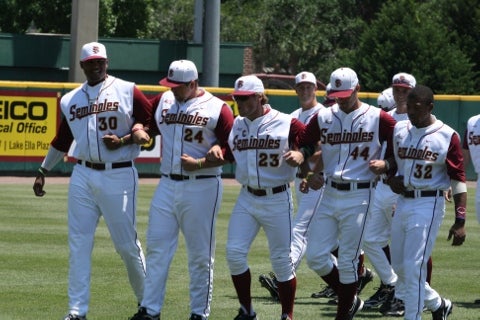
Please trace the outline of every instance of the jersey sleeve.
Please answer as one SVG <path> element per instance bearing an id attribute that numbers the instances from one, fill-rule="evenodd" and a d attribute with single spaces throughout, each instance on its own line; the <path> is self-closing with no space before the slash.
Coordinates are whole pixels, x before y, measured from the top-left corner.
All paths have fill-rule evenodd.
<path id="1" fill-rule="evenodd" d="M 292 118 L 291 123 L 289 135 L 289 142 L 290 148 L 297 148 L 297 138 L 302 132 L 305 128 L 305 125 L 300 121 L 296 118 Z"/>
<path id="2" fill-rule="evenodd" d="M 141 123 L 145 126 L 149 126 L 153 118 L 152 113 L 152 107 L 151 103 L 137 86 L 134 86 L 133 97 L 133 115 L 137 123 Z"/>
<path id="3" fill-rule="evenodd" d="M 463 145 L 463 149 L 468 150 L 469 150 L 468 139 L 468 129 L 466 129 L 464 133 Z"/>
<path id="4" fill-rule="evenodd" d="M 53 139 L 51 143 L 51 144 L 54 148 L 58 150 L 67 153 L 74 139 L 73 135 L 65 117 L 62 118 L 62 119 L 56 135 Z"/>
<path id="5" fill-rule="evenodd" d="M 380 142 L 386 142 L 386 148 L 384 158 L 385 160 L 394 156 L 393 145 L 393 135 L 394 129 L 396 122 L 392 116 L 386 112 L 382 110 L 380 110 L 379 133 Z"/>
<path id="6" fill-rule="evenodd" d="M 465 172 L 463 160 L 463 154 L 461 150 L 461 144 L 459 136 L 457 133 L 454 133 L 451 138 L 450 144 L 448 150 L 446 160 L 447 172 L 450 178 L 453 180 L 464 182 L 466 181 L 466 177 Z"/>
<path id="7" fill-rule="evenodd" d="M 215 130 L 215 134 L 218 139 L 218 141 L 224 155 L 224 158 L 230 160 L 228 161 L 233 161 L 234 158 L 228 145 L 228 138 L 233 125 L 234 120 L 233 113 L 231 109 L 227 104 L 223 104 Z"/>
<path id="8" fill-rule="evenodd" d="M 318 145 L 318 141 L 320 140 L 320 128 L 318 122 L 318 112 L 311 119 L 308 123 L 301 131 L 298 135 L 294 145 L 300 149 L 301 148 L 305 150 L 307 155 L 309 156 L 313 154 Z"/>

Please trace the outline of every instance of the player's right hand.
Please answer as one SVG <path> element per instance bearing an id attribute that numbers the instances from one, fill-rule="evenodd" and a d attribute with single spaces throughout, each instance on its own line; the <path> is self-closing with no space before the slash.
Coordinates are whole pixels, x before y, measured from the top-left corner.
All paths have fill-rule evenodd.
<path id="1" fill-rule="evenodd" d="M 45 183 L 45 176 L 39 173 L 36 177 L 35 181 L 34 182 L 33 188 L 35 195 L 39 197 L 43 197 L 46 193 L 43 188 Z"/>

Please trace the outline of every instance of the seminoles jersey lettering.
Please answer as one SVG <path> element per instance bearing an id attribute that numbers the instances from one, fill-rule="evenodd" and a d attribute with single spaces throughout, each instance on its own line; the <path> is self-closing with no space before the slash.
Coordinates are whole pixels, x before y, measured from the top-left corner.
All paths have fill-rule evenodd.
<path id="1" fill-rule="evenodd" d="M 109 75 L 106 80 L 93 87 L 88 86 L 86 82 L 80 87 L 75 89 L 63 96 L 60 103 L 62 111 L 68 123 L 75 140 L 75 145 L 72 154 L 76 158 L 96 162 L 115 162 L 133 160 L 139 155 L 140 147 L 134 144 L 126 145 L 116 150 L 108 150 L 102 140 L 103 135 L 112 134 L 122 137 L 130 132 L 134 119 L 132 119 L 133 107 L 134 83 L 125 81 Z"/>
<path id="2" fill-rule="evenodd" d="M 217 140 L 214 129 L 215 130 L 224 101 L 205 91 L 199 96 L 182 103 L 176 101 L 172 91 L 167 91 L 162 95 L 155 113 L 155 121 L 162 137 L 161 145 L 162 155 L 161 172 L 165 174 L 188 174 L 188 172 L 184 172 L 181 163 L 181 158 L 182 154 L 187 154 L 195 158 L 202 158 Z M 218 167 L 202 169 L 202 174 L 221 174 L 221 166 Z"/>
<path id="3" fill-rule="evenodd" d="M 368 162 L 373 159 L 378 159 L 381 151 L 381 146 L 379 138 L 380 109 L 364 103 L 358 109 L 348 114 L 340 110 L 337 104 L 331 107 L 320 110 L 317 117 L 320 130 L 320 138 L 325 175 L 335 180 L 362 181 L 368 181 L 372 180 L 376 177 L 369 169 Z"/>
<path id="4" fill-rule="evenodd" d="M 294 179 L 296 168 L 289 166 L 283 159 L 283 154 L 290 149 L 288 141 L 292 117 L 271 108 L 270 111 L 263 116 L 251 121 L 249 119 L 239 116 L 235 119 L 233 127 L 229 136 L 229 145 L 235 158 L 236 164 L 236 178 L 241 184 L 250 186 L 254 188 L 269 188 L 288 183 Z"/>
<path id="5" fill-rule="evenodd" d="M 480 115 L 472 117 L 468 120 L 467 125 L 467 131 L 465 139 L 465 143 L 468 148 L 470 152 L 472 163 L 474 167 L 476 173 L 479 174 L 480 172 Z"/>
<path id="6" fill-rule="evenodd" d="M 446 190 L 450 185 L 450 178 L 447 174 L 446 165 L 446 157 L 452 137 L 456 132 L 441 121 L 437 120 L 431 125 L 425 128 L 417 128 L 411 125 L 409 120 L 399 122 L 395 125 L 393 141 L 394 143 L 394 152 L 398 167 L 398 174 L 404 176 L 404 184 L 409 189 L 437 189 Z"/>

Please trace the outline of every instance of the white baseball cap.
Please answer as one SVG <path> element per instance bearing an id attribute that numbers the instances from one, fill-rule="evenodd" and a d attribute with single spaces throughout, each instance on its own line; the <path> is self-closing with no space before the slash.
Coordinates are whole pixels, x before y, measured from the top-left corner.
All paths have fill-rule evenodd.
<path id="1" fill-rule="evenodd" d="M 80 61 L 84 62 L 85 61 L 93 59 L 107 59 L 107 55 L 105 46 L 103 44 L 96 42 L 92 42 L 90 43 L 84 44 L 81 51 Z"/>
<path id="2" fill-rule="evenodd" d="M 359 82 L 357 75 L 354 70 L 344 67 L 336 70 L 331 74 L 330 78 L 330 82 L 332 91 L 328 95 L 329 97 L 338 98 L 346 98 L 350 97 L 357 86 Z"/>
<path id="3" fill-rule="evenodd" d="M 194 80 L 198 80 L 198 74 L 197 69 L 195 65 L 192 61 L 186 60 L 178 60 L 172 62 L 169 67 L 168 76 L 160 80 L 159 83 L 161 85 L 172 88 L 185 84 L 189 83 Z"/>
<path id="4" fill-rule="evenodd" d="M 256 93 L 264 93 L 264 87 L 263 83 L 257 76 L 251 75 L 246 75 L 248 76 L 243 76 L 239 78 L 235 81 L 233 96 L 245 96 L 252 95 Z"/>
<path id="5" fill-rule="evenodd" d="M 317 82 L 316 78 L 314 74 L 310 72 L 303 71 L 303 72 L 298 73 L 295 78 L 295 82 L 296 86 L 297 84 L 305 82 L 314 84 L 316 88 L 317 84 Z"/>
<path id="6" fill-rule="evenodd" d="M 400 87 L 413 88 L 416 86 L 416 80 L 413 75 L 406 73 L 401 72 L 393 76 L 392 81 L 392 86 L 396 87 Z"/>
<path id="7" fill-rule="evenodd" d="M 382 91 L 377 98 L 377 106 L 386 111 L 390 111 L 396 107 L 396 104 L 393 95 L 393 90 L 391 87 Z"/>

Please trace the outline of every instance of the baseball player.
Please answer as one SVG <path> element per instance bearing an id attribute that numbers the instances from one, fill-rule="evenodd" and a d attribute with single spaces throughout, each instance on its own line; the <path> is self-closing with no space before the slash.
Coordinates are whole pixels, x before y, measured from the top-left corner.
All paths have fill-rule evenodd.
<path id="1" fill-rule="evenodd" d="M 480 152 L 480 115 L 472 116 L 467 122 L 467 126 L 463 142 L 463 148 L 462 150 L 464 158 L 464 166 L 466 169 L 471 159 L 473 159 L 472 163 L 474 168 L 477 175 L 477 182 L 475 198 L 475 204 L 477 220 L 480 224 L 480 162 L 479 158 Z M 475 304 L 480 304 L 480 299 L 475 300 Z"/>
<path id="2" fill-rule="evenodd" d="M 390 301 L 387 304 L 388 299 L 394 299 L 394 290 L 397 279 L 397 276 L 393 270 L 391 264 L 389 243 L 391 232 L 391 222 L 395 205 L 398 195 L 392 192 L 390 188 L 385 182 L 387 176 L 383 175 L 378 182 L 374 194 L 374 198 L 367 221 L 366 229 L 364 238 L 363 247 L 372 265 L 379 276 L 381 281 L 380 287 L 365 303 L 364 308 L 375 308 L 384 305 L 380 310 L 384 315 L 391 316 L 403 316 L 404 311 L 403 302 L 400 300 Z M 378 96 L 377 101 L 379 107 L 390 114 L 397 121 L 408 119 L 407 111 L 406 98 L 411 89 L 415 87 L 416 81 L 412 75 L 405 73 L 398 73 L 392 77 L 392 87 L 386 89 Z M 375 159 L 370 165 L 374 165 Z M 378 160 L 380 163 L 384 160 Z"/>
<path id="3" fill-rule="evenodd" d="M 480 114 L 471 117 L 468 119 L 463 144 L 464 167 L 466 168 L 471 159 L 475 171 L 477 175 L 477 184 L 475 198 L 475 202 L 476 214 L 478 222 L 480 223 Z"/>
<path id="4" fill-rule="evenodd" d="M 296 271 L 305 252 L 307 243 L 306 238 L 307 230 L 313 215 L 313 212 L 316 202 L 320 200 L 323 189 L 306 191 L 301 189 L 302 182 L 305 178 L 299 170 L 296 175 L 295 186 L 297 205 L 297 213 L 294 219 L 293 228 L 293 234 L 291 248 L 291 257 Z M 295 78 L 295 90 L 301 107 L 292 112 L 290 115 L 305 124 L 309 121 L 314 114 L 324 107 L 316 98 L 317 82 L 315 75 L 309 72 L 304 71 L 297 74 Z M 267 289 L 274 299 L 278 299 L 278 290 L 277 286 L 276 275 L 271 272 L 270 276 L 263 274 L 259 277 L 260 284 Z M 313 156 L 306 163 L 309 167 L 306 171 L 311 171 L 310 167 L 314 167 L 320 155 L 320 150 L 317 150 Z"/>
<path id="5" fill-rule="evenodd" d="M 223 101 L 199 86 L 197 69 L 194 63 L 188 60 L 178 60 L 172 62 L 169 67 L 168 75 L 159 83 L 172 89 L 161 95 L 157 95 L 152 101 L 154 121 L 150 128 L 152 133 L 159 132 L 162 137 L 161 149 L 162 159 L 160 170 L 161 178 L 151 201 L 147 234 L 147 272 L 144 296 L 138 311 L 131 320 L 158 320 L 163 306 L 169 267 L 178 244 L 179 230 L 183 234 L 187 248 L 190 283 L 190 320 L 203 320 L 209 317 L 213 288 L 213 276 L 215 252 L 215 231 L 216 219 L 222 199 L 223 186 L 221 176 L 222 169 L 221 162 L 206 161 L 205 155 L 212 146 L 217 144 L 226 150 L 228 146 L 228 136 L 233 123 L 233 114 L 231 108 Z"/>
<path id="6" fill-rule="evenodd" d="M 239 115 L 235 120 L 229 139 L 229 145 L 236 162 L 236 180 L 243 185 L 230 217 L 226 250 L 226 256 L 232 279 L 240 304 L 239 312 L 235 320 L 257 320 L 250 293 L 251 276 L 247 258 L 249 249 L 261 227 L 265 232 L 268 240 L 271 264 L 278 281 L 278 290 L 282 311 L 281 320 L 293 319 L 293 310 L 296 287 L 295 269 L 290 254 L 292 238 L 292 223 L 293 203 L 290 182 L 294 179 L 298 164 L 304 162 L 301 152 L 291 150 L 295 137 L 304 127 L 302 123 L 290 115 L 284 114 L 272 108 L 268 103 L 261 80 L 254 75 L 239 77 L 235 83 L 233 97 L 238 105 Z"/>
<path id="7" fill-rule="evenodd" d="M 296 175 L 295 186 L 297 205 L 297 213 L 294 219 L 293 230 L 293 235 L 291 249 L 291 256 L 296 270 L 300 264 L 301 260 L 304 256 L 307 244 L 307 233 L 308 227 L 312 219 L 315 206 L 321 199 L 323 188 L 317 190 L 311 189 L 304 189 L 304 185 L 307 177 L 303 176 L 300 169 Z M 307 124 L 313 116 L 321 109 L 326 108 L 316 99 L 317 81 L 315 75 L 309 72 L 304 71 L 297 74 L 295 78 L 295 90 L 301 107 L 292 112 L 291 116 L 299 120 L 304 124 Z M 274 299 L 278 300 L 278 292 L 276 276 L 272 271 L 269 276 L 264 274 L 259 277 L 260 284 L 266 288 Z M 360 271 L 359 292 L 373 277 L 371 271 L 363 267 L 363 260 L 359 263 L 362 270 Z M 315 167 L 320 159 L 321 151 L 318 149 L 305 163 L 308 167 L 304 168 L 305 172 L 315 171 Z M 312 294 L 312 297 L 317 298 L 323 297 L 330 298 L 334 301 L 335 295 L 334 290 L 327 286 L 321 291 Z M 333 259 L 336 261 L 335 253 L 338 255 L 338 249 L 335 249 Z M 327 85 L 327 91 L 331 91 L 331 86 Z"/>
<path id="8" fill-rule="evenodd" d="M 332 90 L 330 96 L 338 101 L 332 107 L 321 110 L 313 117 L 299 138 L 299 144 L 306 157 L 311 153 L 317 142 L 321 142 L 322 155 L 324 166 L 325 187 L 322 200 L 317 207 L 313 220 L 310 226 L 306 256 L 308 265 L 334 289 L 338 297 L 336 320 L 351 319 L 363 306 L 363 301 L 357 296 L 357 284 L 358 278 L 357 265 L 361 249 L 365 223 L 376 176 L 385 171 L 369 168 L 369 161 L 379 157 L 382 143 L 387 140 L 386 158 L 392 154 L 391 139 L 395 120 L 383 110 L 359 101 L 358 94 L 360 87 L 357 75 L 351 68 L 340 68 L 332 72 L 330 79 Z M 338 244 L 339 250 L 337 266 L 333 263 L 330 252 Z M 322 179 L 319 173 L 309 180 Z"/>
<path id="9" fill-rule="evenodd" d="M 72 171 L 68 195 L 68 239 L 70 251 L 68 296 L 70 311 L 64 320 L 85 320 L 88 309 L 90 289 L 91 257 L 95 232 L 99 219 L 103 216 L 116 250 L 125 264 L 131 285 L 138 301 L 142 300 L 144 287 L 145 265 L 143 253 L 136 231 L 136 200 L 138 189 L 138 173 L 132 162 L 140 154 L 140 146 L 132 143 L 133 138 L 130 132 L 136 132 L 136 142 L 145 144 L 150 138 L 143 128 L 143 124 L 148 124 L 150 116 L 150 102 L 133 83 L 107 75 L 108 62 L 106 48 L 99 42 L 86 43 L 82 48 L 80 65 L 85 74 L 87 81 L 61 98 L 60 105 L 64 117 L 39 170 L 33 188 L 36 196 L 44 196 L 45 175 L 62 159 L 75 139 L 76 144 L 72 154 L 78 160 Z"/>
<path id="10" fill-rule="evenodd" d="M 393 93 L 393 89 L 394 88 L 390 87 L 381 92 L 377 98 L 377 106 L 381 108 L 383 110 L 387 112 L 388 112 L 395 108 L 396 104 Z"/>
<path id="11" fill-rule="evenodd" d="M 387 179 L 392 191 L 400 195 L 396 203 L 396 208 L 392 223 L 391 247 L 392 253 L 392 265 L 398 277 L 395 289 L 395 296 L 405 302 L 405 313 L 404 318 L 409 320 L 420 319 L 425 305 L 432 313 L 433 320 L 447 319 L 452 310 L 452 301 L 442 298 L 426 281 L 427 261 L 432 252 L 439 229 L 445 213 L 445 204 L 444 191 L 451 187 L 455 206 L 455 221 L 449 232 L 448 239 L 453 238 L 452 246 L 462 245 L 465 239 L 465 221 L 467 192 L 460 139 L 459 135 L 451 128 L 438 119 L 431 113 L 434 106 L 434 96 L 431 89 L 422 85 L 417 85 L 408 93 L 407 104 L 408 120 L 398 122 L 395 126 L 393 139 L 394 145 L 394 161 L 388 165 L 398 168 L 398 175 Z"/>

